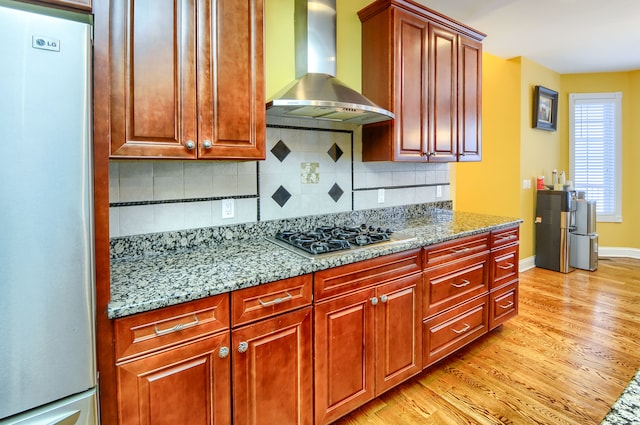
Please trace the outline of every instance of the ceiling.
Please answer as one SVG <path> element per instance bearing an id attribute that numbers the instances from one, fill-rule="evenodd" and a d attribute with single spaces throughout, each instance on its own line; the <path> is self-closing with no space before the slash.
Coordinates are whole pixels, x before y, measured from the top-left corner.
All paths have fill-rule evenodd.
<path id="1" fill-rule="evenodd" d="M 522 56 L 561 74 L 640 70 L 640 1 L 636 0 L 414 0 L 424 5 L 486 34 L 483 44 L 484 51 L 505 59 Z"/>

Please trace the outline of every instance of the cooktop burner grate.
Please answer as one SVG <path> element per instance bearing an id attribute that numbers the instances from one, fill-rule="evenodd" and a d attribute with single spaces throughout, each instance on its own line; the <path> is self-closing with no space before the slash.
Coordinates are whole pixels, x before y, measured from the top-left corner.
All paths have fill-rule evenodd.
<path id="1" fill-rule="evenodd" d="M 390 241 L 393 233 L 390 229 L 375 228 L 364 224 L 358 227 L 344 226 L 325 226 L 319 227 L 312 231 L 301 232 L 293 231 L 283 231 L 276 234 L 275 238 L 280 241 L 314 255 L 338 251 L 342 251 L 352 249 L 352 247 L 362 247 L 388 241 Z"/>

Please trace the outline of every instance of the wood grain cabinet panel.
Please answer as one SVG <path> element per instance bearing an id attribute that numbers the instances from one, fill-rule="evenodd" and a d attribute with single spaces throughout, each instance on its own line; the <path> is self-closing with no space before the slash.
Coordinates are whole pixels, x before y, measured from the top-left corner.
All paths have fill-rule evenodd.
<path id="1" fill-rule="evenodd" d="M 241 159 L 264 159 L 265 143 L 264 73 L 263 56 L 263 0 L 157 0 L 151 1 L 111 0 L 111 149 L 111 158 L 168 158 L 185 159 L 208 158 Z"/>
<path id="2" fill-rule="evenodd" d="M 371 303 L 375 295 L 375 289 L 365 289 L 314 305 L 314 372 L 315 424 L 327 424 L 370 400 L 375 396 L 374 378 L 375 332 L 374 334 L 375 318 Z"/>
<path id="3" fill-rule="evenodd" d="M 425 320 L 423 327 L 423 350 L 423 366 L 427 367 L 486 333 L 488 329 L 489 308 L 488 303 L 488 297 L 485 295 L 468 301 L 442 313 Z"/>
<path id="4" fill-rule="evenodd" d="M 313 420 L 312 312 L 310 306 L 292 312 L 280 315 L 232 330 L 232 338 L 234 350 L 232 363 L 233 375 L 233 407 L 234 425 L 269 425 L 273 424 L 292 425 L 311 425 Z"/>
<path id="5" fill-rule="evenodd" d="M 492 330 L 506 321 L 518 315 L 518 291 L 519 283 L 515 281 L 490 293 L 489 330 Z"/>
<path id="6" fill-rule="evenodd" d="M 118 420 L 120 425 L 164 425 L 185 424 L 231 424 L 230 382 L 229 332 L 222 332 L 214 336 L 187 343 L 171 349 L 117 365 L 116 371 L 118 383 Z"/>
<path id="7" fill-rule="evenodd" d="M 318 302 L 317 296 L 314 306 L 315 406 L 315 424 L 326 424 L 333 421 L 422 370 L 422 334 L 421 330 L 422 314 L 422 275 L 420 271 L 421 257 L 418 249 L 334 268 L 317 273 L 325 285 L 321 291 L 326 297 Z M 326 288 L 332 288 L 333 297 L 327 297 Z M 394 265 L 399 268 L 393 273 Z"/>
<path id="8" fill-rule="evenodd" d="M 461 24 L 410 0 L 378 0 L 358 12 L 362 25 L 363 94 L 382 107 L 388 109 L 396 115 L 394 120 L 363 126 L 363 161 L 399 161 L 434 162 L 477 161 L 481 160 L 481 59 L 483 34 Z"/>
<path id="9" fill-rule="evenodd" d="M 473 256 L 451 263 L 425 270 L 423 298 L 424 317 L 431 316 L 454 306 L 478 295 L 485 294 L 489 291 L 489 253 L 484 253 Z"/>

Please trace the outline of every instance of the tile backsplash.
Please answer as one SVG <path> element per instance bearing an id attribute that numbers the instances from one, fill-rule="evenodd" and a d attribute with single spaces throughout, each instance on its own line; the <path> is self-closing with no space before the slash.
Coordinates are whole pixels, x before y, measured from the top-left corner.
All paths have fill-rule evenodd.
<path id="1" fill-rule="evenodd" d="M 294 119 L 268 119 L 266 159 L 262 161 L 249 161 L 111 160 L 110 165 L 110 236 L 116 237 L 307 216 L 450 200 L 449 165 L 382 162 L 361 162 L 362 144 L 361 127 L 346 124 Z M 233 199 L 233 218 L 223 218 L 222 200 Z M 442 188 L 442 197 L 436 197 L 436 186 Z"/>

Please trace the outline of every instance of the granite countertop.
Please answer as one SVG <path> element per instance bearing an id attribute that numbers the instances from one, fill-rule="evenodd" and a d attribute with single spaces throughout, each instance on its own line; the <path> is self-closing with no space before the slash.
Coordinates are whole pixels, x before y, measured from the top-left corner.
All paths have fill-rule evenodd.
<path id="1" fill-rule="evenodd" d="M 191 248 L 180 252 L 171 252 L 127 258 L 116 258 L 111 260 L 111 300 L 108 307 L 109 318 L 116 318 L 201 298 L 309 273 L 384 255 L 421 247 L 457 238 L 497 229 L 521 223 L 522 219 L 440 210 L 435 210 L 426 215 L 410 218 L 397 217 L 390 221 L 393 230 L 415 237 L 404 241 L 372 246 L 321 259 L 308 259 L 277 245 L 260 235 L 250 238 L 224 240 L 208 246 Z"/>

